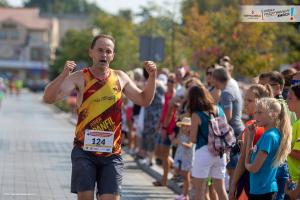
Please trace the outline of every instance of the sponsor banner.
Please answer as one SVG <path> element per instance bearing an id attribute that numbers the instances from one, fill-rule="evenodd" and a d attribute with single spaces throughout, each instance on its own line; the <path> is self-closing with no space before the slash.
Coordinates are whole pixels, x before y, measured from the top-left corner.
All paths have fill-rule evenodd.
<path id="1" fill-rule="evenodd" d="M 300 6 L 289 6 L 267 5 L 248 5 L 246 6 L 241 6 L 240 9 L 240 18 L 242 22 L 300 22 Z"/>

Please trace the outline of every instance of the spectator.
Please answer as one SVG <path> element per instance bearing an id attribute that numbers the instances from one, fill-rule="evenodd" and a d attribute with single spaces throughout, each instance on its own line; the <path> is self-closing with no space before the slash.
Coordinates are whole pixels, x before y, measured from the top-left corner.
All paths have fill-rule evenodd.
<path id="1" fill-rule="evenodd" d="M 170 168 L 172 164 L 172 160 L 169 156 L 170 149 L 171 143 L 170 135 L 172 135 L 174 127 L 175 127 L 176 111 L 176 105 L 178 104 L 170 105 L 171 98 L 172 99 L 176 94 L 175 89 L 176 83 L 175 74 L 170 73 L 172 74 L 169 74 L 168 79 L 167 90 L 164 97 L 164 104 L 162 109 L 161 118 L 157 128 L 160 132 L 158 143 L 156 151 L 156 156 L 163 161 L 163 171 L 164 169 L 162 180 L 160 181 L 153 182 L 153 185 L 158 186 L 166 186 L 167 184 L 169 168 Z"/>
<path id="2" fill-rule="evenodd" d="M 178 139 L 175 139 L 174 142 L 178 147 L 176 151 L 175 157 L 174 160 L 174 166 L 179 172 L 179 173 L 183 178 L 184 182 L 182 190 L 182 194 L 178 197 L 177 196 L 176 200 L 187 200 L 189 199 L 188 195 L 190 183 L 190 170 L 192 169 L 192 165 L 194 153 L 193 143 L 189 142 L 190 133 L 191 119 L 188 117 L 184 117 L 181 121 L 177 122 L 177 126 L 180 127 L 180 132 L 178 136 Z"/>
<path id="3" fill-rule="evenodd" d="M 214 70 L 213 75 L 214 84 L 216 88 L 222 90 L 219 103 L 223 109 L 229 124 L 231 125 L 234 130 L 234 132 L 237 139 L 240 135 L 244 130 L 244 125 L 241 118 L 242 116 L 242 107 L 243 102 L 241 94 L 239 87 L 237 83 L 230 75 L 227 70 L 223 68 L 219 68 Z M 230 159 L 227 165 L 227 171 L 229 176 L 232 177 L 235 168 L 237 164 L 239 151 L 237 146 L 236 150 L 230 152 Z"/>
<path id="4" fill-rule="evenodd" d="M 244 198 L 242 194 L 244 191 L 249 196 L 249 187 L 250 183 L 249 176 L 249 172 L 245 168 L 246 145 L 247 143 L 247 127 L 255 123 L 256 123 L 253 118 L 256 111 L 256 104 L 258 100 L 264 97 L 273 97 L 271 86 L 269 85 L 264 86 L 260 84 L 254 84 L 249 87 L 245 94 L 244 102 L 245 110 L 250 119 L 250 120 L 246 122 L 246 128 L 242 134 L 242 139 L 240 143 L 241 147 L 241 152 L 239 160 L 234 172 L 234 174 L 231 182 L 229 196 L 231 200 L 240 199 Z M 254 138 L 253 145 L 255 145 L 263 133 L 265 129 L 262 127 L 257 127 Z"/>
<path id="5" fill-rule="evenodd" d="M 196 193 L 195 200 L 201 200 L 205 199 L 207 181 L 208 177 L 212 177 L 214 187 L 218 195 L 219 199 L 225 200 L 228 199 L 225 187 L 225 170 L 226 160 L 225 156 L 216 156 L 212 154 L 208 151 L 208 122 L 210 118 L 209 113 L 213 113 L 218 116 L 225 117 L 225 115 L 221 107 L 215 105 L 212 97 L 209 92 L 205 88 L 203 84 L 199 86 L 194 86 L 189 90 L 188 99 L 189 110 L 191 115 L 191 132 L 190 141 L 196 144 L 195 158 L 193 164 L 192 170 L 193 184 L 195 188 Z"/>
<path id="6" fill-rule="evenodd" d="M 268 73 L 267 79 L 269 84 L 271 85 L 274 97 L 285 107 L 287 111 L 290 118 L 291 124 L 292 125 L 296 120 L 297 119 L 295 113 L 290 112 L 287 106 L 282 94 L 284 86 L 284 78 L 282 74 L 276 71 L 271 71 L 273 72 Z M 284 200 L 285 192 L 284 193 L 285 185 L 289 177 L 288 172 L 288 167 L 287 162 L 285 162 L 278 168 L 276 177 L 278 186 L 278 191 L 276 195 L 276 200 Z M 289 133 L 292 134 L 292 132 Z"/>
<path id="7" fill-rule="evenodd" d="M 261 98 L 256 105 L 256 112 L 255 116 L 256 124 L 248 127 L 246 152 L 245 167 L 250 173 L 250 189 L 249 200 L 256 199 L 272 200 L 274 198 L 274 194 L 278 191 L 277 181 L 276 179 L 278 166 L 284 163 L 290 151 L 291 143 L 291 132 L 290 119 L 287 113 L 286 107 L 274 98 Z M 264 127 L 265 131 L 254 147 L 252 146 L 256 130 L 256 126 Z"/>
<path id="8" fill-rule="evenodd" d="M 145 154 L 145 158 L 138 161 L 142 164 L 144 164 L 152 166 L 152 162 L 154 151 L 157 135 L 156 127 L 159 121 L 162 108 L 163 104 L 165 89 L 165 88 L 162 82 L 157 79 L 156 82 L 156 89 L 154 98 L 149 106 L 145 108 L 144 127 L 142 137 L 142 149 L 144 150 Z M 148 74 L 144 69 L 144 75 L 146 79 L 148 78 Z"/>

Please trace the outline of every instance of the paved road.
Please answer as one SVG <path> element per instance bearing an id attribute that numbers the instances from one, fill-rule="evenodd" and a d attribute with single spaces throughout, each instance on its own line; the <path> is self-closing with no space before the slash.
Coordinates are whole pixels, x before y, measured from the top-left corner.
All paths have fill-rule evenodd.
<path id="1" fill-rule="evenodd" d="M 7 96 L 0 111 L 0 200 L 67 200 L 76 199 L 76 195 L 69 193 L 71 168 L 70 153 L 72 148 L 72 144 L 74 128 L 68 120 L 68 115 L 56 111 L 50 106 L 41 103 L 41 95 L 29 93 L 25 91 L 19 97 L 13 96 Z M 175 194 L 167 188 L 156 188 L 151 185 L 153 178 L 141 171 L 129 155 L 123 155 L 125 163 L 125 169 L 122 200 L 168 199 L 174 199 Z"/>

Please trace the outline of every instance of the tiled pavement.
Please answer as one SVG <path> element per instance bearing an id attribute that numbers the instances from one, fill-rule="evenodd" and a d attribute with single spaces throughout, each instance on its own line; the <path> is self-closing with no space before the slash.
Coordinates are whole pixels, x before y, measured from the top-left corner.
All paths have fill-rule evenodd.
<path id="1" fill-rule="evenodd" d="M 25 91 L 19 97 L 13 96 L 7 96 L 0 111 L 0 200 L 67 200 L 76 199 L 76 195 L 69 193 L 70 183 L 71 167 L 70 154 L 72 145 L 74 126 L 68 122 L 69 115 L 58 112 L 50 106 L 41 103 L 41 94 L 33 94 Z M 156 188 L 151 185 L 153 178 L 143 172 L 139 168 L 129 155 L 124 155 L 125 169 L 123 184 L 123 191 L 122 200 L 166 199 L 174 199 L 175 195 L 172 191 L 164 187 Z"/>

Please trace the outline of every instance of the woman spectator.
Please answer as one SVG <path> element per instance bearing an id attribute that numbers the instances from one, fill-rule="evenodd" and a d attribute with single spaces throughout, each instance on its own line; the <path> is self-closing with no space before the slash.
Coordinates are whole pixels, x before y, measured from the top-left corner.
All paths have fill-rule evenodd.
<path id="1" fill-rule="evenodd" d="M 173 132 L 176 122 L 176 111 L 177 107 L 175 106 L 178 104 L 170 105 L 170 100 L 176 95 L 175 88 L 176 85 L 175 74 L 169 74 L 167 84 L 167 90 L 165 94 L 164 103 L 162 110 L 161 120 L 160 121 L 158 125 L 158 130 L 160 130 L 160 132 L 159 139 L 156 151 L 156 156 L 162 160 L 164 173 L 163 174 L 162 180 L 160 181 L 153 182 L 153 185 L 158 186 L 166 186 L 167 184 L 167 177 L 169 170 L 169 169 L 172 164 L 172 160 L 169 156 L 171 143 L 170 136 Z"/>
<path id="2" fill-rule="evenodd" d="M 210 118 L 210 113 L 214 113 L 215 115 L 220 116 L 225 118 L 225 115 L 221 107 L 215 105 L 213 98 L 204 86 L 203 84 L 199 86 L 194 86 L 189 90 L 188 99 L 189 110 L 191 115 L 191 130 L 190 141 L 196 144 L 195 158 L 193 163 L 192 172 L 193 182 L 195 189 L 196 193 L 195 200 L 201 200 L 205 199 L 207 180 L 208 177 L 212 177 L 214 184 L 215 189 L 218 195 L 219 199 L 225 200 L 228 199 L 225 187 L 225 181 L 224 183 L 225 173 L 225 169 L 226 163 L 225 156 L 220 157 L 214 155 L 208 151 L 208 122 Z"/>

